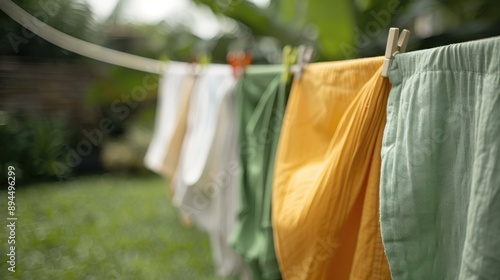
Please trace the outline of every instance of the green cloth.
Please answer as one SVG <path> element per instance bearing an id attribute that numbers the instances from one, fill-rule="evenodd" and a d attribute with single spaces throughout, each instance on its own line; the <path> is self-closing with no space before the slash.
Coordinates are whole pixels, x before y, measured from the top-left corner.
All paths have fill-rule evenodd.
<path id="1" fill-rule="evenodd" d="M 271 218 L 271 205 L 274 162 L 280 131 L 289 91 L 286 85 L 281 80 L 282 66 L 270 66 L 262 67 L 254 66 L 247 70 L 239 83 L 236 96 L 239 108 L 240 134 L 241 179 L 240 183 L 240 209 L 236 225 L 232 235 L 231 242 L 235 250 L 242 255 L 252 270 L 254 279 L 261 279 L 270 280 L 281 279 L 281 275 L 275 254 Z"/>
<path id="2" fill-rule="evenodd" d="M 382 150 L 381 190 L 381 227 L 383 240 L 393 279 L 454 279 L 500 279 L 500 37 L 401 54 L 395 57 L 389 76 L 393 86 L 389 98 Z"/>

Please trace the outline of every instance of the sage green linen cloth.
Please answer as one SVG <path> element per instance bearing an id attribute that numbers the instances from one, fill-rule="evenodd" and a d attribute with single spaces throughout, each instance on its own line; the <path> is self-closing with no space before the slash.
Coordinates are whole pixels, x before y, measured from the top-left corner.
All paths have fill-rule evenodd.
<path id="1" fill-rule="evenodd" d="M 396 55 L 390 70 L 389 77 L 393 85 L 389 98 L 382 150 L 381 191 L 381 227 L 383 240 L 393 279 L 500 279 L 500 37 Z"/>
<path id="2" fill-rule="evenodd" d="M 271 219 L 271 208 L 272 186 L 275 155 L 287 100 L 290 88 L 283 83 L 281 77 L 284 68 L 280 65 L 274 66 L 253 66 L 247 69 L 243 77 L 239 82 L 236 95 L 238 104 L 240 128 L 240 157 L 241 161 L 240 184 L 240 206 L 238 218 L 231 239 L 231 243 L 236 251 L 241 254 L 248 265 L 252 269 L 254 280 L 274 280 L 281 279 L 281 275 L 275 252 Z"/>

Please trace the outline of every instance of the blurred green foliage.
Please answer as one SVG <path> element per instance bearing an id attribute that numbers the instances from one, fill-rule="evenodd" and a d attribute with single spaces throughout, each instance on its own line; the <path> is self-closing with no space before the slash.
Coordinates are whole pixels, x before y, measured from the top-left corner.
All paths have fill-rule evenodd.
<path id="1" fill-rule="evenodd" d="M 16 273 L 10 274 L 7 270 L 8 263 L 3 260 L 0 264 L 2 279 L 33 279 L 42 280 L 65 279 L 167 279 L 195 279 L 218 280 L 215 275 L 207 236 L 194 228 L 188 228 L 183 225 L 176 209 L 166 202 L 166 191 L 168 187 L 162 178 L 156 177 L 136 177 L 132 178 L 105 175 L 77 179 L 57 184 L 52 183 L 32 185 L 16 191 L 16 201 L 18 222 L 16 226 Z M 6 240 L 7 230 L 1 230 L 0 235 L 1 240 Z M 1 251 L 8 252 L 6 242 L 2 242 Z M 7 205 L 7 197 L 2 195 L 2 205 Z M 1 217 L 5 217 L 6 212 L 2 211 Z"/>
<path id="2" fill-rule="evenodd" d="M 19 0 L 14 2 L 22 8 L 43 22 L 67 34 L 77 38 L 96 43 L 102 43 L 105 35 L 98 31 L 98 24 L 93 17 L 89 5 L 82 1 L 66 0 L 49 1 L 29 0 Z M 31 57 L 42 57 L 58 61 L 62 61 L 79 57 L 79 56 L 55 46 L 36 36 L 11 19 L 2 12 L 0 16 L 0 37 L 3 41 L 0 45 L 0 55 L 19 55 Z"/>
<path id="3" fill-rule="evenodd" d="M 158 75 L 150 74 L 146 76 L 143 72 L 117 67 L 113 67 L 109 69 L 109 73 L 100 78 L 96 79 L 92 85 L 86 97 L 86 102 L 91 105 L 112 104 L 113 101 L 118 100 L 131 100 L 131 102 L 138 102 L 133 94 L 135 90 L 145 91 L 146 97 L 140 100 L 141 101 L 155 100 L 157 94 L 159 79 Z M 143 81 L 147 78 L 147 82 Z"/>
<path id="4" fill-rule="evenodd" d="M 432 30 L 427 36 L 441 35 L 452 32 L 448 39 L 448 44 L 460 41 L 460 34 L 454 35 L 454 30 L 479 23 L 498 23 L 500 19 L 500 1 L 492 0 L 461 1 L 439 0 L 411 1 L 407 0 L 357 0 L 353 1 L 341 0 L 270 0 L 270 5 L 265 8 L 260 8 L 248 1 L 239 0 L 232 1 L 193 0 L 198 3 L 210 7 L 214 13 L 229 17 L 239 22 L 257 38 L 265 36 L 276 38 L 281 47 L 287 44 L 296 45 L 303 43 L 315 44 L 317 51 L 316 60 L 337 60 L 369 55 L 383 55 L 386 37 L 389 27 L 395 26 L 412 30 L 418 29 L 419 19 L 426 21 L 427 28 Z M 475 29 L 473 36 L 465 37 L 469 39 L 479 39 L 489 35 L 480 29 Z M 418 32 L 412 34 L 412 46 L 423 46 L 418 42 L 424 38 Z M 359 42 L 364 39 L 370 40 L 366 45 Z M 341 47 L 346 46 L 352 48 L 347 51 Z M 221 2 L 230 4 L 220 6 Z"/>
<path id="5" fill-rule="evenodd" d="M 66 116 L 58 115 L 50 117 L 46 117 L 40 114 L 27 113 L 18 110 L 16 111 L 0 111 L 0 143 L 2 143 L 2 151 L 0 154 L 0 166 L 1 170 L 7 170 L 8 165 L 16 167 L 16 178 L 26 180 L 36 178 L 53 178 L 57 176 L 57 171 L 53 168 L 57 164 L 63 164 L 65 156 L 67 152 L 65 148 L 70 144 L 72 131 L 69 127 Z M 62 176 L 66 176 L 71 173 L 72 167 L 62 170 Z M 7 172 L 3 172 L 0 176 L 2 181 L 6 181 Z"/>

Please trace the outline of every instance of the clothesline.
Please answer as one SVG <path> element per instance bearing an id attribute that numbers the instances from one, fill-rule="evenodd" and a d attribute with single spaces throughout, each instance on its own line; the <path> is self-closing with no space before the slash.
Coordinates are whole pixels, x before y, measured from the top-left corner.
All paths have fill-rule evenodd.
<path id="1" fill-rule="evenodd" d="M 40 37 L 55 45 L 80 55 L 111 64 L 141 71 L 160 74 L 163 72 L 165 62 L 118 51 L 87 42 L 68 35 L 54 28 L 39 20 L 9 0 L 2 0 L 0 3 L 0 9 L 15 21 Z"/>
<path id="2" fill-rule="evenodd" d="M 39 20 L 9 0 L 2 0 L 0 3 L 0 9 L 15 21 L 40 37 L 57 46 L 77 54 L 103 62 L 123 67 L 151 73 L 160 74 L 164 73 L 164 66 L 167 64 L 189 64 L 185 62 L 171 61 L 167 62 L 143 57 L 115 50 L 97 45 L 68 35 L 54 28 Z M 292 73 L 298 73 L 302 71 L 306 62 L 310 60 L 311 50 L 309 50 L 309 57 L 305 58 L 302 64 L 289 66 Z"/>

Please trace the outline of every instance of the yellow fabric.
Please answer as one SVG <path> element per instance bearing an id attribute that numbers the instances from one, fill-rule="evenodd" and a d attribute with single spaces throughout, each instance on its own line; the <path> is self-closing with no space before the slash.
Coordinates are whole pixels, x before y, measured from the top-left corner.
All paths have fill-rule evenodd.
<path id="1" fill-rule="evenodd" d="M 187 121 L 189 109 L 190 97 L 192 91 L 196 80 L 196 76 L 192 75 L 187 75 L 185 78 L 179 103 L 179 109 L 177 118 L 177 122 L 168 148 L 161 169 L 161 174 L 166 177 L 172 181 L 175 172 L 178 164 L 182 146 L 187 127 Z"/>
<path id="2" fill-rule="evenodd" d="M 309 64 L 300 82 L 294 81 L 284 121 L 276 158 L 273 189 L 273 222 L 275 245 L 282 274 L 285 280 L 310 279 L 390 279 L 389 268 L 382 244 L 379 221 L 379 190 L 381 141 L 385 122 L 386 105 L 390 87 L 388 80 L 380 76 L 383 57 L 337 62 Z"/>

